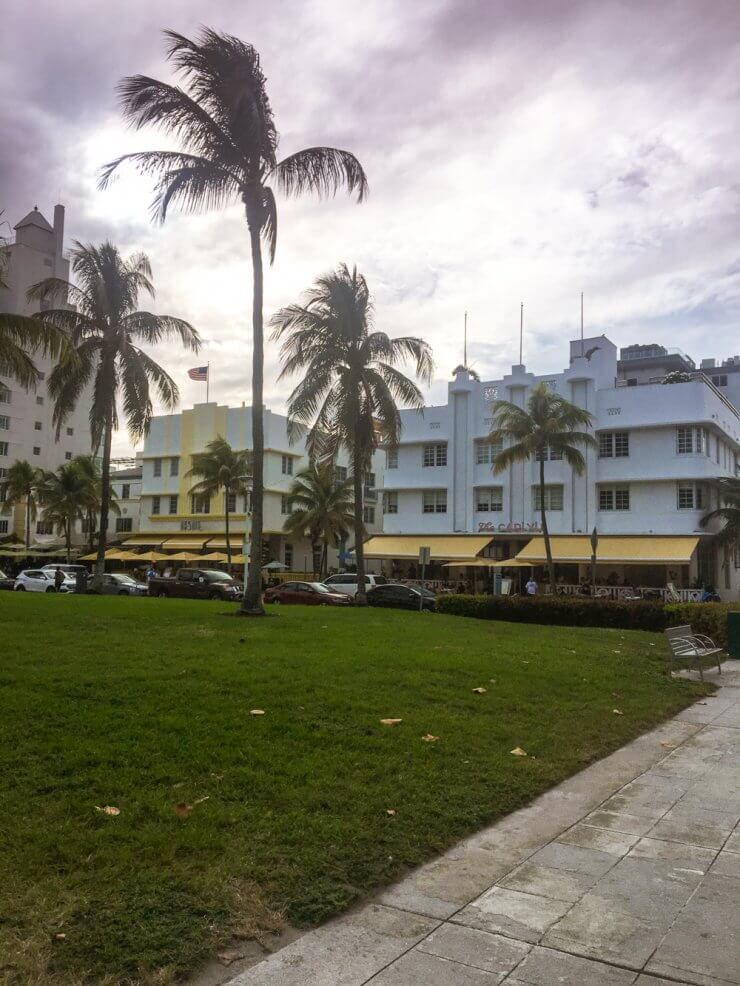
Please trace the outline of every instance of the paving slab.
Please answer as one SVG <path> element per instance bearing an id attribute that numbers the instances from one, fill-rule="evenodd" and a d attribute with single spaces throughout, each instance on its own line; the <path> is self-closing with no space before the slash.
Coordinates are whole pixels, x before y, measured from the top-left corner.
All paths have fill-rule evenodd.
<path id="1" fill-rule="evenodd" d="M 561 835 L 558 841 L 568 844 L 577 845 L 585 848 L 596 849 L 617 856 L 624 856 L 638 840 L 639 835 L 630 835 L 604 829 L 580 823 Z"/>
<path id="2" fill-rule="evenodd" d="M 495 886 L 485 894 L 456 914 L 454 918 L 454 922 L 489 931 L 500 933 L 521 941 L 535 943 L 539 941 L 546 930 L 567 912 L 571 903 Z"/>
<path id="3" fill-rule="evenodd" d="M 641 836 L 646 834 L 655 823 L 653 818 L 621 812 L 600 809 L 589 814 L 584 820 L 584 824 L 615 831 L 623 834 Z"/>
<path id="4" fill-rule="evenodd" d="M 674 842 L 658 840 L 651 838 L 643 838 L 638 841 L 630 851 L 627 858 L 635 857 L 645 859 L 664 860 L 701 874 L 705 873 L 713 863 L 717 855 L 715 850 Z"/>
<path id="5" fill-rule="evenodd" d="M 575 872 L 570 872 L 529 861 L 498 882 L 500 886 L 521 892 L 568 902 L 576 902 L 596 883 L 597 877 Z"/>
<path id="6" fill-rule="evenodd" d="M 724 850 L 733 852 L 740 853 L 740 831 L 736 828 L 730 835 L 725 843 Z"/>
<path id="7" fill-rule="evenodd" d="M 454 986 L 495 986 L 502 982 L 502 976 L 420 951 L 415 950 L 405 955 L 370 980 L 371 986 Z"/>
<path id="8" fill-rule="evenodd" d="M 513 939 L 475 929 L 452 924 L 444 924 L 418 945 L 417 949 L 452 961 L 456 961 L 503 977 L 512 971 L 530 951 L 530 945 Z"/>
<path id="9" fill-rule="evenodd" d="M 737 823 L 738 817 L 736 813 L 726 812 L 703 808 L 695 804 L 678 804 L 664 815 L 649 832 L 650 838 L 679 842 L 717 850 L 722 847 Z"/>
<path id="10" fill-rule="evenodd" d="M 525 983 L 529 986 L 607 986 L 632 986 L 635 976 L 634 972 L 542 947 L 535 947 L 515 970 L 516 982 Z M 507 986 L 513 981 L 508 978 Z"/>
<path id="11" fill-rule="evenodd" d="M 719 874 L 725 876 L 729 876 L 740 880 L 740 854 L 726 851 L 722 851 L 716 857 L 711 867 L 710 873 L 714 875 Z M 737 906 L 740 908 L 740 899 Z"/>
<path id="12" fill-rule="evenodd" d="M 569 872 L 591 876 L 597 878 L 603 875 L 617 863 L 619 857 L 599 850 L 554 841 L 530 857 L 530 863 L 546 866 Z"/>

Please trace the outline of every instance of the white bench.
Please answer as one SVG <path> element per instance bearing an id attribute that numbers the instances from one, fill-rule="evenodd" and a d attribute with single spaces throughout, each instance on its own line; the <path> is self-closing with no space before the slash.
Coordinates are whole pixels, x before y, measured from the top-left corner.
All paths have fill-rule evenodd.
<path id="1" fill-rule="evenodd" d="M 710 638 L 699 634 L 692 634 L 690 625 L 667 628 L 665 634 L 668 641 L 672 657 L 677 660 L 691 660 L 697 665 L 702 682 L 703 678 L 702 659 L 722 654 L 722 648 L 716 646 Z M 721 663 L 719 657 L 717 661 L 719 674 L 722 674 Z"/>

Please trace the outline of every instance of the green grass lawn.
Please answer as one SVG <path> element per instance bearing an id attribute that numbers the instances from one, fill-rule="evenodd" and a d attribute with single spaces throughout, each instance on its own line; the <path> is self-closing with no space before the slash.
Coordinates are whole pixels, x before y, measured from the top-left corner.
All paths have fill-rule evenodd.
<path id="1" fill-rule="evenodd" d="M 274 926 L 280 916 L 299 927 L 320 922 L 376 888 L 626 742 L 711 689 L 669 678 L 662 636 L 622 631 L 527 626 L 412 613 L 281 607 L 263 620 L 229 619 L 227 605 L 207 602 L 1 593 L 0 600 L 0 979 L 10 983 L 100 981 L 107 972 L 113 982 L 144 981 L 163 969 L 178 973 L 195 968 L 233 934 L 247 935 Z M 400 726 L 381 726 L 384 717 L 403 718 Z M 120 808 L 118 816 L 102 814 L 95 806 Z M 194 806 L 182 818 L 177 803 Z M 529 757 L 511 756 L 521 746 Z"/>

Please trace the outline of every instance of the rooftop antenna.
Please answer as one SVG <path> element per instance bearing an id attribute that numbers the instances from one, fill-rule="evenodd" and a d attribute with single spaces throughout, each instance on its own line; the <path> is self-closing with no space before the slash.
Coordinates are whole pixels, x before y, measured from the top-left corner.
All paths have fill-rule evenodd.
<path id="1" fill-rule="evenodd" d="M 523 357 L 523 318 L 524 304 L 525 303 L 521 302 L 520 307 L 520 323 L 519 356 L 519 365 L 522 365 Z"/>
<path id="2" fill-rule="evenodd" d="M 467 370 L 467 321 L 468 315 L 467 310 L 464 314 L 464 359 L 463 364 Z"/>
<path id="3" fill-rule="evenodd" d="M 585 356 L 584 355 L 584 295 L 582 290 L 580 297 L 580 320 L 581 342 L 581 357 Z"/>

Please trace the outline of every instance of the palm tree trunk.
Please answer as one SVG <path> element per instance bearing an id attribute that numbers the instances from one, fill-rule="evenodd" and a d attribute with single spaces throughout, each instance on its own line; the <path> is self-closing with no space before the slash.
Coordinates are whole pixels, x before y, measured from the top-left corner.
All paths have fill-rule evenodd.
<path id="1" fill-rule="evenodd" d="M 104 573 L 110 502 L 110 472 L 112 433 L 112 414 L 110 409 L 107 414 L 104 434 L 103 455 L 101 479 L 100 525 L 94 574 L 90 588 L 94 591 L 101 592 Z"/>
<path id="2" fill-rule="evenodd" d="M 320 576 L 322 579 L 326 578 L 327 573 L 328 551 L 328 539 L 325 538 L 323 542 L 320 565 Z"/>
<path id="3" fill-rule="evenodd" d="M 88 536 L 88 547 L 89 553 L 92 553 L 94 549 L 94 526 L 95 512 L 89 509 L 87 512 Z"/>
<path id="4" fill-rule="evenodd" d="M 28 489 L 26 497 L 25 531 L 26 537 L 26 541 L 25 546 L 27 551 L 30 547 L 30 534 L 31 512 L 31 499 L 32 493 Z"/>
<path id="5" fill-rule="evenodd" d="M 72 522 L 70 518 L 68 518 L 65 523 L 65 527 L 66 557 L 66 563 L 67 565 L 71 564 L 71 534 Z"/>
<path id="6" fill-rule="evenodd" d="M 252 516 L 250 554 L 247 585 L 245 589 L 240 612 L 246 615 L 263 616 L 261 572 L 262 558 L 263 505 L 264 493 L 264 450 L 263 385 L 264 365 L 263 342 L 263 271 L 260 236 L 259 205 L 255 202 L 247 202 L 247 219 L 250 235 L 253 276 L 253 311 L 252 412 L 253 468 Z"/>
<path id="7" fill-rule="evenodd" d="M 231 567 L 231 558 L 230 535 L 229 501 L 228 490 L 225 490 L 225 531 L 227 560 L 227 566 L 230 573 Z"/>
<path id="8" fill-rule="evenodd" d="M 556 591 L 555 572 L 553 562 L 548 528 L 547 523 L 545 505 L 545 495 L 544 450 L 539 464 L 540 482 L 541 518 L 541 522 L 545 544 L 546 554 L 548 569 L 551 593 L 554 597 Z"/>
<path id="9" fill-rule="evenodd" d="M 367 599 L 365 587 L 365 569 L 363 536 L 364 532 L 363 511 L 363 471 L 361 463 L 361 455 L 359 447 L 359 439 L 356 432 L 355 437 L 355 446 L 353 450 L 354 517 L 355 549 L 357 580 L 357 593 L 355 599 L 356 605 L 367 606 Z"/>

